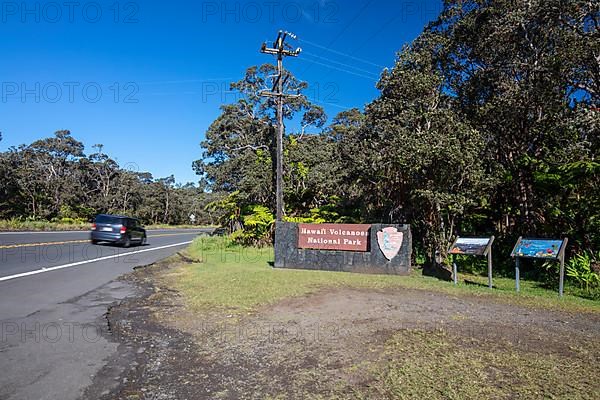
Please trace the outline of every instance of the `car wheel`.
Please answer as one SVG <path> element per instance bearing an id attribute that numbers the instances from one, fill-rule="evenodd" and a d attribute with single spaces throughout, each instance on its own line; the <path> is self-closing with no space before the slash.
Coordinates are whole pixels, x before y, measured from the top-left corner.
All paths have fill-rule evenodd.
<path id="1" fill-rule="evenodd" d="M 93 245 L 99 244 L 98 243 L 98 241 L 93 239 L 89 242 Z"/>
<path id="2" fill-rule="evenodd" d="M 146 235 L 144 235 L 141 240 L 140 242 L 140 246 L 144 246 L 147 242 L 147 238 Z"/>
<path id="3" fill-rule="evenodd" d="M 131 243 L 130 237 L 126 235 L 125 240 L 123 244 L 123 247 L 127 248 L 130 247 Z"/>

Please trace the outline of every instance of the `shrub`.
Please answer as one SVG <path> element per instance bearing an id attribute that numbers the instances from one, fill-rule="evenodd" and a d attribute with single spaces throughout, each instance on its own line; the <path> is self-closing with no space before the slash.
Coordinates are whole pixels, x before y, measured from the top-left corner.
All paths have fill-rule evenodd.
<path id="1" fill-rule="evenodd" d="M 272 243 L 273 227 L 275 220 L 274 216 L 267 207 L 260 205 L 250 205 L 244 207 L 241 212 L 242 228 L 236 231 L 232 234 L 232 239 L 238 243 L 246 245 L 263 246 L 268 245 Z"/>
<path id="2" fill-rule="evenodd" d="M 580 288 L 585 290 L 589 294 L 591 290 L 597 288 L 600 284 L 600 275 L 593 270 L 592 265 L 600 260 L 600 253 L 594 257 L 592 253 L 586 251 L 582 253 L 574 255 L 569 261 L 566 268 L 566 275 L 574 280 L 578 284 Z"/>

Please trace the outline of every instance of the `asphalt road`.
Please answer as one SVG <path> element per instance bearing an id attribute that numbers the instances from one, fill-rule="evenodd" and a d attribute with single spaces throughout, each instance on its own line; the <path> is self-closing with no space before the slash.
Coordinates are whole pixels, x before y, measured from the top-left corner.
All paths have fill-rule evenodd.
<path id="1" fill-rule="evenodd" d="M 95 374 L 103 365 L 106 358 L 118 351 L 116 344 L 105 339 L 107 328 L 104 315 L 111 304 L 135 294 L 134 289 L 114 279 L 138 266 L 146 265 L 167 257 L 188 245 L 196 236 L 209 230 L 161 230 L 148 232 L 148 245 L 128 248 L 88 244 L 89 232 L 0 233 L 0 400 L 79 399 Z"/>

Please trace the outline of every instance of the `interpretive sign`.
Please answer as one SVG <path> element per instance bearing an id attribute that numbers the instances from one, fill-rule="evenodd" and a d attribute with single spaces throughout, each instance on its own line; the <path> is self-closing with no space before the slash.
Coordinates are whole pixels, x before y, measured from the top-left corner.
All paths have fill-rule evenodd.
<path id="1" fill-rule="evenodd" d="M 511 255 L 513 257 L 543 258 L 544 259 L 557 259 L 561 248 L 563 244 L 563 240 L 530 239 L 525 239 L 521 238 L 517 243 Z"/>
<path id="2" fill-rule="evenodd" d="M 464 238 L 458 237 L 453 244 L 450 249 L 449 254 L 483 255 L 486 251 L 491 238 Z"/>
<path id="3" fill-rule="evenodd" d="M 491 247 L 494 240 L 494 236 L 486 238 L 467 238 L 457 237 L 453 244 L 450 246 L 449 253 L 451 255 L 487 256 L 488 268 L 488 287 L 493 288 L 492 277 L 492 251 Z M 453 276 L 454 284 L 458 284 L 457 267 L 456 262 L 453 260 Z"/>
<path id="4" fill-rule="evenodd" d="M 515 269 L 516 291 L 520 292 L 520 258 L 527 258 L 553 260 L 560 262 L 559 277 L 559 294 L 562 298 L 564 289 L 564 263 L 566 246 L 568 242 L 568 237 L 562 240 L 552 239 L 528 239 L 520 237 L 514 247 L 510 257 L 515 257 Z"/>
<path id="5" fill-rule="evenodd" d="M 277 222 L 275 236 L 275 268 L 311 269 L 368 273 L 392 274 L 405 275 L 410 273 L 412 250 L 412 237 L 409 225 L 359 224 L 299 224 L 287 222 Z"/>
<path id="6" fill-rule="evenodd" d="M 334 250 L 340 250 L 364 252 L 368 251 L 370 224 L 298 224 L 298 248 L 307 249 Z"/>

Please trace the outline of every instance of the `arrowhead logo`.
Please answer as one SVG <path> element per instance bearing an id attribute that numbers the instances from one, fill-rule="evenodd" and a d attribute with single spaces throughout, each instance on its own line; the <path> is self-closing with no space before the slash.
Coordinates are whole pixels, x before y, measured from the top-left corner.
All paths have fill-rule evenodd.
<path id="1" fill-rule="evenodd" d="M 383 229 L 377 233 L 377 238 L 378 244 L 380 249 L 384 255 L 388 260 L 392 260 L 398 253 L 402 245 L 403 239 L 403 233 L 398 231 L 396 227 L 388 227 Z"/>

